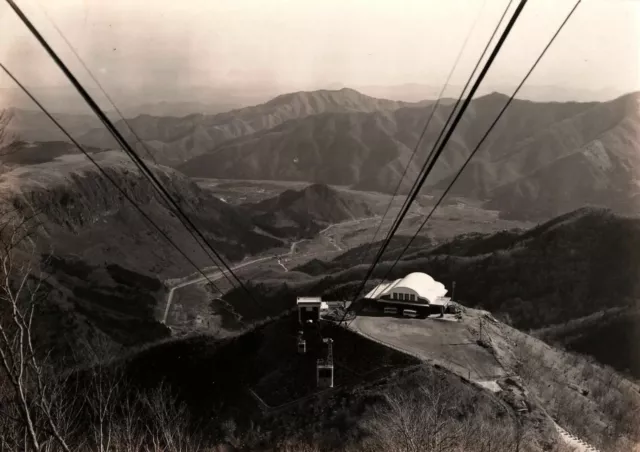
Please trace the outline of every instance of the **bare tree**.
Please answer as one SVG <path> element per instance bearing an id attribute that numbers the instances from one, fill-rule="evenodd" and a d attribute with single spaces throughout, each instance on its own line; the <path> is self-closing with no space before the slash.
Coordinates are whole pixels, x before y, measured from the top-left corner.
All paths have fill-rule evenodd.
<path id="1" fill-rule="evenodd" d="M 59 412 L 58 402 L 62 399 L 53 386 L 49 384 L 46 368 L 39 361 L 34 344 L 33 331 L 33 322 L 36 305 L 41 297 L 42 281 L 33 267 L 31 257 L 35 252 L 35 245 L 30 235 L 37 226 L 34 216 L 26 218 L 14 211 L 2 215 L 3 223 L 0 227 L 0 360 L 10 398 L 14 400 L 17 408 L 17 416 L 13 418 L 25 432 L 23 446 L 25 450 L 44 450 L 53 439 L 63 451 L 71 452 L 55 420 Z"/>
<path id="2" fill-rule="evenodd" d="M 13 113 L 9 110 L 3 108 L 0 112 L 0 156 L 7 155 L 17 151 L 19 147 L 19 143 L 14 134 L 10 132 L 9 125 L 13 117 Z"/>
<path id="3" fill-rule="evenodd" d="M 146 449 L 150 452 L 196 452 L 201 450 L 200 441 L 195 435 L 190 434 L 190 419 L 187 407 L 172 394 L 170 388 L 162 384 L 152 390 L 140 396 L 145 409 L 146 431 L 149 441 L 149 445 Z"/>
<path id="4" fill-rule="evenodd" d="M 383 403 L 374 407 L 366 426 L 371 435 L 363 446 L 363 450 L 387 450 L 391 452 L 415 452 L 419 451 L 448 452 L 518 452 L 528 440 L 525 429 L 515 417 L 496 418 L 491 406 L 483 403 L 466 413 L 460 414 L 467 404 L 469 393 L 438 378 L 427 378 L 419 387 L 412 390 L 395 390 L 383 396 Z"/>

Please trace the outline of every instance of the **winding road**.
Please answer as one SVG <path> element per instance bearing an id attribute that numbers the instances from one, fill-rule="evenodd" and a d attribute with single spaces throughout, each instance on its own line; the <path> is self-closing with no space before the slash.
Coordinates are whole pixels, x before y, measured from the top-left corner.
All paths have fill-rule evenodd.
<path id="1" fill-rule="evenodd" d="M 170 288 L 167 298 L 166 305 L 162 321 L 162 323 L 166 324 L 168 314 L 174 294 L 176 289 L 179 289 L 189 285 L 207 281 L 215 281 L 223 277 L 223 276 L 229 272 L 216 271 L 204 272 L 206 276 L 195 276 L 175 285 Z M 256 259 L 239 264 L 230 268 L 233 270 L 239 269 L 247 266 L 252 265 L 272 259 L 274 258 L 272 256 L 265 257 Z"/>
<path id="2" fill-rule="evenodd" d="M 206 271 L 205 269 L 204 273 L 207 277 L 198 274 L 185 278 L 180 282 L 170 287 L 162 320 L 162 324 L 166 324 L 167 318 L 176 289 L 180 289 L 189 285 L 200 283 L 208 280 L 215 281 L 220 279 L 229 273 L 216 270 Z M 290 257 L 295 253 L 297 245 L 310 239 L 302 239 L 292 243 L 288 253 L 277 256 L 270 256 L 254 259 L 231 267 L 232 271 L 274 259 L 278 259 L 278 263 L 287 271 L 286 267 L 279 260 L 279 258 Z M 374 216 L 337 223 L 332 224 L 319 232 L 318 235 L 322 235 L 331 229 L 336 226 L 346 226 L 352 224 L 356 224 L 364 221 L 375 220 L 381 218 L 378 216 Z M 333 240 L 331 242 L 337 249 L 342 250 Z"/>

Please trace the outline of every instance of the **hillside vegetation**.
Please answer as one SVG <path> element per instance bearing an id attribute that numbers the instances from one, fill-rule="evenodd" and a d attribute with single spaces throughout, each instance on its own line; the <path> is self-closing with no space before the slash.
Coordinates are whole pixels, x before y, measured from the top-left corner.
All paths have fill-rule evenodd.
<path id="1" fill-rule="evenodd" d="M 85 415 L 65 420 L 65 440 L 76 445 L 76 428 L 103 429 L 104 436 L 96 435 L 89 441 L 97 447 L 107 436 L 124 448 L 134 439 L 146 444 L 155 440 L 171 451 L 178 450 L 173 441 L 181 443 L 181 450 L 205 450 L 222 443 L 243 450 L 371 450 L 416 451 L 434 448 L 444 451 L 510 451 L 519 447 L 522 451 L 556 450 L 557 438 L 551 423 L 540 406 L 532 401 L 529 413 L 517 413 L 508 399 L 481 389 L 444 370 L 422 365 L 413 358 L 370 341 L 341 328 L 323 325 L 322 334 L 335 339 L 336 389 L 319 392 L 315 387 L 314 367 L 317 343 L 310 343 L 311 356 L 298 355 L 295 351 L 295 321 L 288 316 L 269 322 L 235 338 L 220 342 L 203 336 L 162 343 L 142 350 L 107 366 L 98 366 L 80 370 L 65 381 L 64 387 L 73 389 L 69 399 Z M 100 423 L 95 409 L 116 408 L 106 421 Z M 135 419 L 138 413 L 149 418 L 146 431 Z M 155 426 L 156 417 L 169 422 L 166 426 Z M 150 409 L 157 411 L 155 416 L 143 415 Z M 129 436 L 122 434 L 128 424 Z"/>
<path id="2" fill-rule="evenodd" d="M 371 207 L 362 199 L 355 196 L 351 193 L 339 191 L 322 184 L 313 184 L 301 190 L 287 190 L 275 197 L 254 204 L 243 204 L 254 216 L 254 220 L 261 228 L 277 235 L 292 237 L 312 236 L 318 233 L 322 229 L 334 223 L 372 216 L 373 212 Z"/>
<path id="3" fill-rule="evenodd" d="M 22 166 L 0 175 L 0 202 L 9 209 L 15 209 L 27 217 L 37 213 L 42 224 L 40 231 L 48 243 L 55 243 L 55 253 L 76 253 L 88 263 L 97 264 L 112 262 L 135 269 L 151 271 L 163 276 L 183 276 L 190 265 L 142 216 L 122 195 L 116 187 L 82 155 L 65 155 L 47 163 Z M 258 230 L 244 212 L 219 200 L 179 173 L 166 167 L 151 165 L 152 170 L 204 234 L 208 241 L 225 257 L 232 260 L 240 259 L 246 255 L 280 245 L 282 241 Z M 172 211 L 128 158 L 120 150 L 97 153 L 95 158 L 111 179 L 133 199 L 200 267 L 212 265 L 210 259 L 179 222 Z"/>
<path id="4" fill-rule="evenodd" d="M 640 255 L 635 251 L 640 243 L 640 220 L 622 217 L 602 209 L 582 209 L 557 218 L 526 231 L 516 230 L 490 234 L 472 234 L 458 237 L 443 244 L 433 244 L 426 238 L 416 240 L 391 272 L 389 279 L 399 278 L 416 271 L 426 272 L 449 288 L 456 282 L 455 298 L 467 306 L 485 308 L 521 330 L 535 329 L 563 323 L 612 308 L 637 306 L 637 273 L 640 266 Z M 272 304 L 285 308 L 294 304 L 296 296 L 321 295 L 330 300 L 353 298 L 369 266 L 361 261 L 366 246 L 348 251 L 328 262 L 314 260 L 293 270 L 313 277 L 279 284 L 275 281 L 254 281 L 253 287 L 273 300 Z M 364 291 L 371 290 L 387 272 L 407 242 L 407 237 L 395 237 Z M 620 370 L 637 369 L 637 356 L 623 352 L 615 354 L 616 360 L 606 361 Z M 622 322 L 631 329 L 617 334 L 621 350 L 633 350 L 633 324 Z M 230 298 L 237 301 L 239 311 L 250 313 L 254 308 L 240 300 L 239 294 L 232 293 Z M 595 353 L 600 347 L 581 347 L 582 352 Z M 375 243 L 371 249 L 377 249 L 382 243 Z"/>

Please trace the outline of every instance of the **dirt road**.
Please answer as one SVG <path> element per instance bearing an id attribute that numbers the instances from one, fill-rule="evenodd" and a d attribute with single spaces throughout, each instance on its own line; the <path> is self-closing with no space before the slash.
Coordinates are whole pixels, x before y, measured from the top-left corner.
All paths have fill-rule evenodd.
<path id="1" fill-rule="evenodd" d="M 198 284 L 208 280 L 215 281 L 225 276 L 228 272 L 223 272 L 217 270 L 205 270 L 204 272 L 207 277 L 197 274 L 186 277 L 173 283 L 168 293 L 162 321 L 162 323 L 166 323 L 171 304 L 176 290 L 192 284 Z M 365 221 L 378 219 L 380 217 L 369 217 L 333 224 L 320 231 L 318 235 L 323 235 L 332 228 L 336 226 L 344 226 L 359 223 Z M 275 258 L 272 256 L 268 256 L 251 260 L 231 267 L 234 271 L 241 268 L 254 265 Z M 277 257 L 290 257 L 295 254 L 297 245 L 310 239 L 302 239 L 292 243 L 288 253 Z M 279 263 L 286 272 L 287 268 L 280 262 Z M 339 246 L 333 242 L 334 246 L 341 250 Z"/>

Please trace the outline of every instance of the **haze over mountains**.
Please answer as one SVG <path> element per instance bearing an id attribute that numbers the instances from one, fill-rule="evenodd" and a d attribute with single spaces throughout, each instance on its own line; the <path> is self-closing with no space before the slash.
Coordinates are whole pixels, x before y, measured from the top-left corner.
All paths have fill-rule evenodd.
<path id="1" fill-rule="evenodd" d="M 298 92 L 279 96 L 263 104 L 216 114 L 193 114 L 181 117 L 141 115 L 129 120 L 129 124 L 144 142 L 144 148 L 120 120 L 117 127 L 142 156 L 149 149 L 158 163 L 172 166 L 190 177 L 237 179 L 301 181 L 348 186 L 361 190 L 394 192 L 403 174 L 434 103 L 430 101 L 412 103 L 373 98 L 348 88 L 331 91 Z M 452 194 L 486 201 L 489 208 L 501 211 L 510 218 L 547 218 L 587 205 L 604 205 L 626 214 L 633 210 L 638 192 L 636 177 L 639 115 L 638 111 L 639 93 L 632 93 L 607 102 L 537 102 L 515 99 L 453 189 Z M 427 189 L 444 189 L 508 99 L 504 94 L 492 93 L 473 100 L 426 184 Z M 451 100 L 443 100 L 434 115 L 418 156 L 409 165 L 402 190 L 406 190 L 417 174 L 453 107 Z M 111 148 L 115 144 L 104 128 L 92 128 L 90 118 L 68 115 L 63 120 L 82 143 L 98 148 Z M 52 140 L 56 133 L 47 131 L 44 120 L 36 114 L 16 111 L 14 131 L 36 141 Z"/>
<path id="2" fill-rule="evenodd" d="M 526 84 L 518 93 L 517 99 L 529 100 L 537 102 L 580 102 L 607 101 L 621 95 L 620 91 L 612 87 L 604 87 L 600 89 L 582 89 L 574 87 L 547 85 L 532 85 Z M 417 83 L 407 83 L 396 85 L 381 85 L 359 86 L 356 89 L 370 96 L 382 98 L 387 98 L 410 102 L 415 102 L 425 99 L 437 99 L 443 87 Z M 502 84 L 494 84 L 486 85 L 479 86 L 478 95 L 485 95 L 494 92 L 509 94 L 515 91 L 516 86 L 510 86 Z M 463 86 L 450 86 L 445 89 L 445 96 L 457 96 L 462 90 Z"/>

